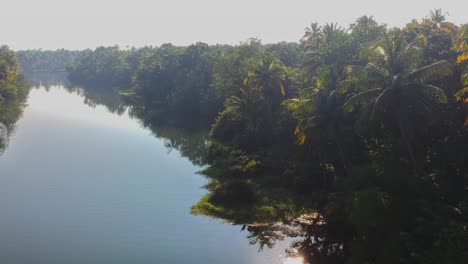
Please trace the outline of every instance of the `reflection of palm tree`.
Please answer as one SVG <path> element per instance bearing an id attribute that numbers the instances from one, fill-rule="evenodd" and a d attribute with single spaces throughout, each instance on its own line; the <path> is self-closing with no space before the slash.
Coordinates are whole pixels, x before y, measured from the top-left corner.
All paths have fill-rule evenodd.
<path id="1" fill-rule="evenodd" d="M 344 108 L 349 111 L 359 104 L 365 104 L 369 102 L 373 103 L 372 117 L 379 113 L 389 113 L 398 124 L 400 134 L 406 145 L 411 159 L 415 164 L 415 158 L 408 134 L 408 124 L 404 122 L 409 113 L 417 111 L 425 113 L 432 112 L 436 109 L 435 101 L 446 102 L 446 97 L 443 90 L 429 83 L 451 74 L 451 66 L 447 61 L 442 61 L 420 68 L 418 66 L 420 51 L 413 43 L 408 44 L 404 42 L 399 31 L 395 31 L 385 37 L 366 51 L 369 62 L 366 66 L 353 65 L 347 67 L 348 77 L 347 82 L 354 85 L 357 93 L 346 101 Z"/>
<path id="2" fill-rule="evenodd" d="M 6 142 L 7 142 L 8 134 L 8 130 L 6 126 L 2 123 L 0 121 L 0 152 L 4 150 Z"/>
<path id="3" fill-rule="evenodd" d="M 247 227 L 249 234 L 247 237 L 251 245 L 255 245 L 258 244 L 260 252 L 264 249 L 264 245 L 271 249 L 275 245 L 276 241 L 281 241 L 286 237 L 279 232 L 278 228 L 272 225 L 250 225 L 248 226 L 244 225 L 242 229 L 243 231 Z"/>

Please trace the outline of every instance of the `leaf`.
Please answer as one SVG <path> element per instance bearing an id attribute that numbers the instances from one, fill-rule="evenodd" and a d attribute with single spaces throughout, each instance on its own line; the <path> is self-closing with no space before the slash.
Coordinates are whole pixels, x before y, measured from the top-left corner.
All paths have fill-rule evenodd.
<path id="1" fill-rule="evenodd" d="M 464 86 L 468 86 L 468 71 L 465 71 L 462 75 L 461 79 Z"/>
<path id="2" fill-rule="evenodd" d="M 302 145 L 305 143 L 307 137 L 306 134 L 302 134 L 299 141 L 299 144 Z"/>
<path id="3" fill-rule="evenodd" d="M 301 131 L 298 125 L 295 129 L 294 134 L 295 135 L 297 136 L 298 135 L 302 132 Z"/>
<path id="4" fill-rule="evenodd" d="M 463 53 L 457 57 L 457 59 L 456 63 L 459 64 L 463 63 L 463 62 L 468 60 L 468 52 L 465 52 Z"/>
<path id="5" fill-rule="evenodd" d="M 466 87 L 462 89 L 455 94 L 455 96 L 457 100 L 458 101 L 463 100 L 466 96 L 468 99 L 468 87 Z"/>
<path id="6" fill-rule="evenodd" d="M 323 81 L 321 79 L 317 79 L 316 83 L 316 87 L 320 89 L 321 88 L 323 88 Z"/>
<path id="7" fill-rule="evenodd" d="M 250 78 L 246 77 L 243 82 L 244 86 L 248 84 L 249 79 Z"/>
<path id="8" fill-rule="evenodd" d="M 280 87 L 282 96 L 285 96 L 286 94 L 285 88 L 284 87 L 282 83 L 280 83 Z"/>

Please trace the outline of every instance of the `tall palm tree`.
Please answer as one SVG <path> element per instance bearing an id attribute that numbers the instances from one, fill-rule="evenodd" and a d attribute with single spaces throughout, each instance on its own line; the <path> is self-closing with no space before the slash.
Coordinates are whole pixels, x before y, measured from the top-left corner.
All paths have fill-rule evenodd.
<path id="1" fill-rule="evenodd" d="M 349 37 L 345 29 L 341 28 L 335 23 L 328 24 L 327 22 L 323 27 L 315 28 L 315 31 L 306 31 L 305 36 L 309 36 L 310 45 L 306 47 L 304 58 L 304 65 L 313 73 L 318 69 L 328 65 L 332 68 L 346 59 L 350 50 L 346 50 Z M 339 70 L 342 70 L 343 66 L 341 66 Z"/>
<path id="2" fill-rule="evenodd" d="M 316 88 L 309 88 L 303 90 L 298 98 L 289 99 L 287 102 L 287 107 L 293 111 L 293 116 L 298 120 L 298 124 L 294 133 L 297 137 L 300 144 L 304 144 L 307 138 L 308 134 L 312 134 L 324 145 L 330 144 L 335 145 L 338 151 L 339 158 L 345 170 L 349 164 L 344 151 L 342 142 L 339 135 L 340 127 L 343 115 L 343 104 L 346 97 L 336 89 Z"/>
<path id="3" fill-rule="evenodd" d="M 436 10 L 431 10 L 429 15 L 428 20 L 434 24 L 437 27 L 441 26 L 445 21 L 446 20 L 445 15 L 447 14 L 443 12 L 442 9 L 434 9 Z"/>
<path id="4" fill-rule="evenodd" d="M 253 70 L 248 72 L 247 76 L 244 80 L 244 85 L 249 87 L 254 91 L 260 92 L 265 100 L 266 111 L 265 115 L 266 119 L 265 125 L 269 127 L 273 127 L 274 116 L 278 111 L 280 103 L 286 95 L 287 92 L 284 85 L 286 78 L 286 68 L 274 55 L 267 53 L 262 53 L 260 59 L 260 60 L 256 62 Z"/>
<path id="5" fill-rule="evenodd" d="M 260 59 L 255 67 L 253 71 L 249 71 L 246 78 L 244 80 L 244 85 L 249 85 L 255 90 L 262 92 L 267 100 L 271 100 L 276 97 L 280 94 L 285 97 L 286 91 L 284 84 L 286 77 L 286 68 L 278 59 L 273 56 L 269 54 L 262 54 Z"/>
<path id="6" fill-rule="evenodd" d="M 330 42 L 334 40 L 336 35 L 342 34 L 346 32 L 346 30 L 339 26 L 338 27 L 338 23 L 327 23 L 323 26 L 322 31 L 323 37 L 325 42 Z"/>
<path id="7" fill-rule="evenodd" d="M 312 49 L 317 47 L 322 39 L 323 36 L 321 30 L 322 29 L 320 25 L 316 22 L 315 22 L 311 24 L 311 26 L 306 28 L 304 36 L 302 38 L 303 44 L 304 42 L 304 47 L 306 50 L 312 48 Z"/>
<path id="8" fill-rule="evenodd" d="M 345 102 L 344 109 L 351 112 L 357 105 L 372 104 L 372 110 L 371 119 L 375 119 L 378 114 L 385 113 L 390 115 L 398 125 L 399 132 L 407 147 L 407 151 L 414 166 L 417 166 L 413 148 L 410 142 L 407 117 L 410 112 L 416 110 L 431 113 L 436 110 L 437 103 L 445 103 L 447 99 L 442 89 L 430 83 L 452 74 L 451 64 L 446 61 L 440 61 L 424 67 L 419 67 L 420 55 L 420 50 L 416 45 L 416 41 L 411 43 L 405 43 L 398 29 L 387 34 L 380 40 L 366 50 L 365 55 L 368 60 L 368 64 L 364 66 L 358 65 L 353 65 L 346 68 L 348 76 L 344 84 L 345 89 L 351 84 L 355 89 L 355 94 Z"/>

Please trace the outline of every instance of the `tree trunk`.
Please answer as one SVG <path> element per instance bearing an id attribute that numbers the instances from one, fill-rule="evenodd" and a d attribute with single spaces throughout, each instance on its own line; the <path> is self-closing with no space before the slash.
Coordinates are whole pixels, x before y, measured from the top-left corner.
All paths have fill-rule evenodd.
<path id="1" fill-rule="evenodd" d="M 410 158 L 413 166 L 414 171 L 416 172 L 417 168 L 417 165 L 415 157 L 413 148 L 409 139 L 406 132 L 405 127 L 402 120 L 401 116 L 398 117 L 398 122 L 400 133 L 405 144 Z"/>

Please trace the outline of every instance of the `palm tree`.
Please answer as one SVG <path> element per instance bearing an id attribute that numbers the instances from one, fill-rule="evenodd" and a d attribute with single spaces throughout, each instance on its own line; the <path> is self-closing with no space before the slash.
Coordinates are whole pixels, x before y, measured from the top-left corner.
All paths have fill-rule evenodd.
<path id="1" fill-rule="evenodd" d="M 244 86 L 250 87 L 253 91 L 260 92 L 265 100 L 265 115 L 266 121 L 265 125 L 271 128 L 273 125 L 274 116 L 278 111 L 280 103 L 287 92 L 284 85 L 286 78 L 287 71 L 285 66 L 274 56 L 268 53 L 263 53 L 252 70 L 247 73 L 247 76 L 244 80 Z"/>
<path id="2" fill-rule="evenodd" d="M 316 23 L 307 28 L 304 38 L 308 39 L 314 45 L 309 45 L 305 57 L 304 65 L 308 70 L 305 74 L 304 85 L 314 87 L 304 89 L 300 93 L 298 98 L 288 100 L 287 105 L 298 122 L 295 132 L 300 144 L 304 144 L 308 136 L 311 135 L 322 145 L 324 152 L 330 146 L 335 146 L 340 160 L 345 170 L 348 164 L 339 134 L 343 111 L 344 95 L 340 93 L 337 89 L 343 78 L 343 62 L 346 55 L 343 54 L 347 47 L 346 45 L 348 37 L 344 29 L 333 23 L 318 27 Z"/>
<path id="3" fill-rule="evenodd" d="M 322 39 L 323 36 L 321 30 L 322 29 L 320 25 L 316 22 L 315 22 L 311 24 L 311 26 L 306 28 L 304 36 L 302 38 L 303 44 L 304 42 L 304 47 L 305 49 L 316 48 L 319 44 Z"/>
<path id="4" fill-rule="evenodd" d="M 327 23 L 323 26 L 322 31 L 323 37 L 325 42 L 331 42 L 335 40 L 336 35 L 340 35 L 346 32 L 346 30 L 339 26 L 338 25 L 337 23 Z"/>
<path id="5" fill-rule="evenodd" d="M 334 68 L 349 56 L 349 51 L 347 46 L 349 38 L 349 36 L 344 29 L 340 27 L 335 23 L 327 24 L 322 27 L 318 28 L 311 27 L 310 29 L 306 29 L 305 37 L 309 35 L 308 40 L 310 44 L 306 47 L 306 51 L 304 55 L 304 64 L 310 71 L 310 73 L 315 74 L 317 69 L 324 68 L 322 67 Z M 342 65 L 337 71 L 342 71 L 343 67 Z"/>
<path id="6" fill-rule="evenodd" d="M 266 99 L 271 101 L 274 98 L 279 94 L 286 96 L 286 90 L 284 84 L 286 77 L 286 69 L 284 65 L 276 58 L 270 54 L 262 54 L 260 59 L 255 67 L 253 71 L 249 71 L 246 78 L 244 80 L 244 85 L 250 85 L 253 89 L 258 91 L 262 93 Z"/>
<path id="7" fill-rule="evenodd" d="M 441 10 L 443 9 L 434 9 L 436 10 L 431 10 L 429 16 L 428 20 L 432 23 L 437 27 L 441 26 L 445 21 L 446 20 L 445 15 L 448 13 L 445 13 Z"/>
<path id="8" fill-rule="evenodd" d="M 407 151 L 415 167 L 416 161 L 408 133 L 408 125 L 405 121 L 409 113 L 416 110 L 428 113 L 435 111 L 437 102 L 445 103 L 447 99 L 443 90 L 429 82 L 436 81 L 451 74 L 452 70 L 451 64 L 446 61 L 442 61 L 423 67 L 419 67 L 420 55 L 420 49 L 415 45 L 416 41 L 408 44 L 403 39 L 400 31 L 396 30 L 387 34 L 380 40 L 366 50 L 365 55 L 369 61 L 366 66 L 355 65 L 346 67 L 348 76 L 343 85 L 345 92 L 350 85 L 355 88 L 354 95 L 347 100 L 344 105 L 344 110 L 351 111 L 358 105 L 372 103 L 371 119 L 375 119 L 378 114 L 383 113 L 390 114 L 396 122 L 401 136 L 407 147 Z"/>
<path id="9" fill-rule="evenodd" d="M 342 142 L 339 135 L 340 127 L 343 115 L 343 104 L 345 100 L 345 96 L 335 89 L 327 89 L 309 88 L 303 90 L 298 98 L 294 98 L 287 101 L 288 108 L 293 111 L 293 116 L 298 120 L 298 124 L 294 133 L 297 137 L 300 144 L 304 144 L 307 138 L 308 133 L 315 135 L 319 141 L 325 145 L 330 143 L 335 145 L 338 151 L 339 158 L 345 170 L 349 164 L 344 151 Z"/>

